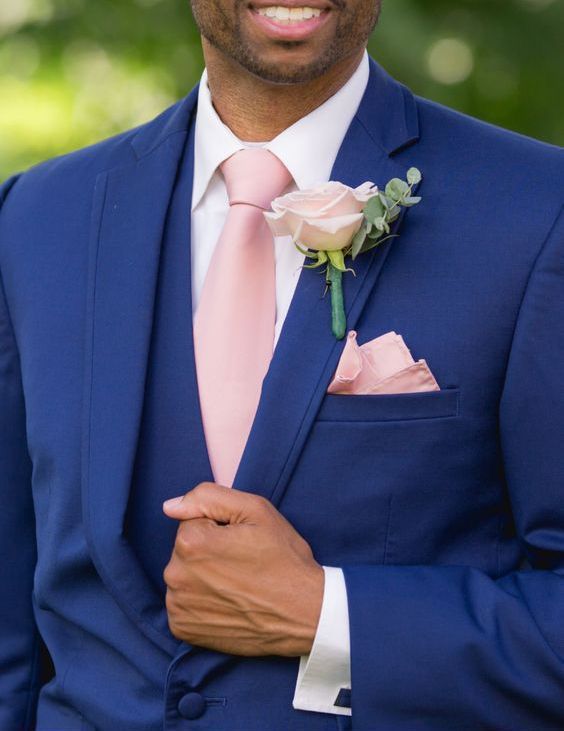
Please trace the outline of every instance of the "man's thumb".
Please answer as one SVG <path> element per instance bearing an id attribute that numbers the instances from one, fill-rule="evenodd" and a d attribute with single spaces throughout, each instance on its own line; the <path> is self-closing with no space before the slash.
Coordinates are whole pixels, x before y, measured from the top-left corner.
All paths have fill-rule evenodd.
<path id="1" fill-rule="evenodd" d="M 184 495 L 165 501 L 163 505 L 163 511 L 168 517 L 178 520 L 188 520 L 198 518 L 207 518 L 220 523 L 234 523 L 243 522 L 245 514 L 246 501 L 244 497 L 245 493 L 212 483 L 202 483 Z"/>

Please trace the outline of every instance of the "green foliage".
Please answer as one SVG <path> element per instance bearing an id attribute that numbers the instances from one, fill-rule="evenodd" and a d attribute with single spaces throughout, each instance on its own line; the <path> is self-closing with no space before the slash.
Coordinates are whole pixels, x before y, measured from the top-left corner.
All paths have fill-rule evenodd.
<path id="1" fill-rule="evenodd" d="M 203 65 L 199 36 L 190 14 L 190 0 L 0 0 L 0 179 L 45 158 L 88 144 L 150 119 L 190 90 L 199 78 Z M 561 30 L 564 25 L 564 0 L 428 0 L 384 0 L 381 20 L 368 49 L 394 76 L 420 94 L 483 119 L 558 144 L 564 144 L 564 66 L 561 55 Z"/>
<path id="2" fill-rule="evenodd" d="M 346 267 L 345 261 L 344 254 L 343 250 L 332 250 L 326 252 L 328 258 L 332 266 L 336 269 L 341 272 L 350 272 L 354 273 L 354 270 Z"/>
<path id="3" fill-rule="evenodd" d="M 421 182 L 422 176 L 420 172 L 417 168 L 413 167 L 407 171 L 407 181 L 409 185 L 416 185 Z"/>
<path id="4" fill-rule="evenodd" d="M 379 196 L 375 196 L 370 198 L 365 207 L 364 210 L 368 225 L 367 229 L 367 233 L 369 233 L 372 226 L 371 222 L 383 216 L 386 210 L 386 203 L 382 201 Z"/>
<path id="5" fill-rule="evenodd" d="M 349 248 L 345 251 L 345 255 L 351 255 L 353 262 L 358 255 L 367 252 L 390 238 L 391 224 L 398 219 L 402 207 L 412 207 L 421 201 L 420 197 L 412 195 L 414 189 L 422 179 L 421 171 L 413 167 L 407 171 L 407 181 L 397 178 L 392 179 L 386 184 L 384 194 L 380 191 L 366 203 L 363 209 L 365 221 L 353 239 Z"/>

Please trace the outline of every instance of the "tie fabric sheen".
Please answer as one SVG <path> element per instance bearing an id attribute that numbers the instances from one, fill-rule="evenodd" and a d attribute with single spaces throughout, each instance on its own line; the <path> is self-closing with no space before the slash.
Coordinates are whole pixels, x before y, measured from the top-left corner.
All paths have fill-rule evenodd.
<path id="1" fill-rule="evenodd" d="M 231 488 L 258 407 L 263 379 L 268 369 L 273 353 L 276 307 L 274 242 L 263 215 L 263 210 L 270 210 L 271 201 L 282 193 L 292 180 L 291 174 L 276 156 L 263 148 L 249 148 L 237 152 L 220 165 L 227 191 L 230 208 L 212 257 L 194 319 L 194 342 L 200 405 L 208 453 L 215 481 Z"/>

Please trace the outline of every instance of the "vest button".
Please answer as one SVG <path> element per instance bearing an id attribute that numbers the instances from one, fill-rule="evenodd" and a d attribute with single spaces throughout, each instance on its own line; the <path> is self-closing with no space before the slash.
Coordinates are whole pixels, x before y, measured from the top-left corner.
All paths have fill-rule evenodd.
<path id="1" fill-rule="evenodd" d="M 201 694 L 194 692 L 190 692 L 183 696 L 178 703 L 178 711 L 182 717 L 188 720 L 194 720 L 203 715 L 206 707 L 206 703 L 204 698 Z"/>

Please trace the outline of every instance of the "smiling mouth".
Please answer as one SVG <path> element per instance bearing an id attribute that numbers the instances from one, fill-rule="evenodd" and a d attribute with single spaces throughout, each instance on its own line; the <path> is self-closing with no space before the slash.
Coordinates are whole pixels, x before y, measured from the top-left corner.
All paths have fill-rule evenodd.
<path id="1" fill-rule="evenodd" d="M 258 14 L 275 22 L 285 25 L 290 25 L 294 23 L 301 23 L 305 21 L 320 17 L 324 13 L 328 12 L 328 8 L 316 8 L 309 6 L 304 6 L 292 7 L 276 5 L 261 7 L 251 6 L 251 9 Z"/>
<path id="2" fill-rule="evenodd" d="M 268 5 L 264 2 L 249 3 L 249 9 L 254 13 L 277 24 L 284 25 L 290 25 L 312 21 L 329 12 L 330 8 L 328 4 L 319 4 L 319 0 L 316 2 L 316 6 L 304 4 L 298 5 L 299 0 L 292 0 L 283 5 Z"/>
<path id="3" fill-rule="evenodd" d="M 281 0 L 286 4 L 280 5 L 268 4 L 268 0 L 254 0 L 247 8 L 255 25 L 261 33 L 272 40 L 287 43 L 300 43 L 314 37 L 326 24 L 332 14 L 329 2 L 335 2 L 338 0 L 311 0 L 309 5 L 305 4 L 303 0 Z"/>

